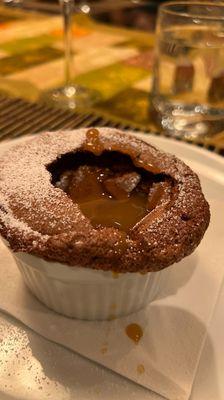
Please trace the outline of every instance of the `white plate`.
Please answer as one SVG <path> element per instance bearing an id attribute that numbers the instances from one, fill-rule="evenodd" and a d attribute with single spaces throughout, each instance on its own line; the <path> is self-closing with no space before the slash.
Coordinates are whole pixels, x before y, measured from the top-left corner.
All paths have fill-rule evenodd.
<path id="1" fill-rule="evenodd" d="M 33 400 L 39 399 L 76 400 L 133 400 L 158 400 L 162 398 L 116 374 L 84 358 L 42 338 L 10 317 L 0 313 L 0 400 L 25 399 Z M 213 348 L 213 360 L 209 359 L 208 343 L 206 343 L 199 365 L 192 394 L 191 400 L 224 400 L 224 354 L 223 350 L 224 324 L 222 314 L 224 307 L 224 289 L 223 287 L 209 331 L 209 335 Z M 192 167 L 200 176 L 204 193 L 208 199 L 214 199 L 224 203 L 224 159 L 216 155 L 190 145 L 164 138 L 147 135 L 141 135 L 144 139 L 166 151 L 176 154 Z M 6 149 L 12 143 L 5 143 L 0 146 L 0 151 Z M 223 215 L 224 210 L 220 210 L 220 223 L 224 224 Z"/>

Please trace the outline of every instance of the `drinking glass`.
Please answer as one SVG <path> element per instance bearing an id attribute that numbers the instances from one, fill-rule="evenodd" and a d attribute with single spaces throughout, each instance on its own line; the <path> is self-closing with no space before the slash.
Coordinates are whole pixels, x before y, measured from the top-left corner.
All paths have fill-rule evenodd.
<path id="1" fill-rule="evenodd" d="M 157 23 L 156 36 L 156 59 L 154 67 L 154 78 L 151 103 L 153 112 L 163 129 L 173 136 L 188 138 L 192 139 L 213 134 L 224 129 L 224 5 L 218 2 L 196 1 L 171 1 L 160 6 Z"/>
<path id="2" fill-rule="evenodd" d="M 44 94 L 43 99 L 49 101 L 49 102 L 64 108 L 74 109 L 79 108 L 85 108 L 90 106 L 94 100 L 94 96 L 93 93 L 90 95 L 89 91 L 85 88 L 72 82 L 74 78 L 73 69 L 73 57 L 72 44 L 73 40 L 72 35 L 72 19 L 73 13 L 75 9 L 75 0 L 59 0 L 60 5 L 63 18 L 64 32 L 64 57 L 65 79 L 64 85 L 62 87 L 55 89 L 50 92 Z M 87 4 L 85 8 L 80 9 L 80 11 L 84 10 L 85 13 L 90 11 L 90 8 Z"/>

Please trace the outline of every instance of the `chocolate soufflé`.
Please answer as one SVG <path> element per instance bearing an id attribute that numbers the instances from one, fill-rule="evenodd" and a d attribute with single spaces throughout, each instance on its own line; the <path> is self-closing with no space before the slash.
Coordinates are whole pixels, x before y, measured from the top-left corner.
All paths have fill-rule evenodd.
<path id="1" fill-rule="evenodd" d="M 174 156 L 163 152 L 129 133 L 125 133 L 112 128 L 84 129 L 79 130 L 50 132 L 44 133 L 15 146 L 0 158 L 0 232 L 7 241 L 13 252 L 23 252 L 37 256 L 49 261 L 54 261 L 73 266 L 87 267 L 106 271 L 129 272 L 148 272 L 161 270 L 193 252 L 200 242 L 208 226 L 210 217 L 209 207 L 202 192 L 199 178 L 188 166 Z"/>

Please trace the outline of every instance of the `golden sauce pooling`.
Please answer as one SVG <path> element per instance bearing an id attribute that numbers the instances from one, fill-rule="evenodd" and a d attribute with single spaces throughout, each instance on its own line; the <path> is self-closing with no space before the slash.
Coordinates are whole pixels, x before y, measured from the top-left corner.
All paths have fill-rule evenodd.
<path id="1" fill-rule="evenodd" d="M 117 200 L 104 197 L 87 202 L 79 203 L 79 206 L 82 212 L 89 219 L 94 227 L 100 226 L 113 227 L 118 228 L 124 231 L 127 231 L 131 228 L 147 214 L 147 196 L 136 194 L 125 200 Z"/>
<path id="2" fill-rule="evenodd" d="M 60 178 L 57 182 L 57 186 L 66 192 L 73 201 L 78 204 L 83 215 L 87 217 L 95 228 L 102 227 L 112 227 L 117 228 L 124 232 L 127 232 L 153 210 L 160 201 L 164 194 L 163 184 L 157 181 L 153 183 L 153 174 L 160 171 L 153 164 L 147 163 L 146 165 L 138 160 L 133 163 L 122 155 L 113 160 L 113 150 L 111 159 L 109 154 L 109 163 L 101 142 L 99 131 L 95 128 L 90 128 L 86 134 L 86 138 L 83 148 L 85 161 L 71 169 L 66 170 L 60 174 Z M 149 171 L 146 179 L 144 168 Z M 93 154 L 97 156 L 93 162 Z M 142 169 L 136 168 L 137 163 Z M 89 160 L 87 154 L 91 152 Z M 72 168 L 71 162 L 69 167 Z"/>
<path id="3" fill-rule="evenodd" d="M 95 128 L 90 128 L 86 133 L 86 140 L 84 146 L 84 150 L 93 152 L 95 155 L 99 155 L 102 153 L 103 149 L 102 145 L 99 138 L 99 131 Z"/>
<path id="4" fill-rule="evenodd" d="M 140 325 L 136 323 L 133 323 L 126 326 L 125 331 L 128 337 L 136 344 L 138 344 L 141 339 L 143 335 L 143 331 Z"/>
<path id="5" fill-rule="evenodd" d="M 140 375 L 144 373 L 145 372 L 145 368 L 143 364 L 139 364 L 138 366 L 137 364 L 137 371 L 139 375 L 140 373 Z"/>
<path id="6" fill-rule="evenodd" d="M 102 226 L 119 228 L 120 230 L 127 231 L 143 218 L 147 213 L 148 198 L 146 193 L 134 191 L 130 192 L 129 188 L 135 187 L 134 181 L 139 182 L 135 174 L 125 174 L 124 183 L 120 177 L 111 177 L 111 173 L 109 169 L 104 169 L 93 166 L 80 166 L 69 178 L 69 183 L 66 191 L 73 201 L 78 204 L 82 212 L 91 222 L 94 227 Z M 128 178 L 130 182 L 129 187 L 127 187 Z"/>

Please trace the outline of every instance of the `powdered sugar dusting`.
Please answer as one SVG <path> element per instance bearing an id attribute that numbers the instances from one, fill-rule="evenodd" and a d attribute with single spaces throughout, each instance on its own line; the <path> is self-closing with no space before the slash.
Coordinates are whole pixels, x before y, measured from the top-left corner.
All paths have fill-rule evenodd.
<path id="1" fill-rule="evenodd" d="M 96 232 L 91 225 L 89 220 L 82 215 L 77 205 L 60 189 L 51 185 L 51 173 L 47 170 L 47 166 L 67 153 L 75 152 L 81 149 L 85 142 L 87 129 L 81 129 L 73 131 L 44 133 L 35 138 L 16 146 L 4 154 L 0 159 L 0 231 L 13 248 L 31 252 L 35 250 L 36 254 L 53 258 L 54 248 L 60 249 L 60 261 L 73 265 L 77 263 L 84 265 L 91 263 L 94 268 L 110 269 L 113 263 L 113 269 L 127 270 L 131 271 L 140 270 L 155 270 L 168 265 L 178 260 L 191 251 L 201 238 L 207 226 L 209 219 L 209 213 L 208 206 L 201 191 L 200 183 L 196 175 L 183 162 L 172 156 L 160 151 L 131 135 L 127 135 L 110 128 L 99 128 L 99 137 L 104 149 L 109 150 L 117 147 L 128 154 L 134 154 L 134 159 L 158 168 L 160 173 L 170 178 L 170 186 L 165 189 L 161 203 L 131 230 L 128 236 L 123 237 L 123 233 L 113 228 L 103 228 Z M 109 258 L 105 263 L 105 254 Z"/>
<path id="2" fill-rule="evenodd" d="M 60 209 L 61 205 L 61 192 L 52 187 L 50 180 L 51 176 L 45 167 L 52 162 L 60 155 L 73 151 L 81 146 L 85 139 L 85 133 L 81 129 L 77 135 L 72 131 L 66 133 L 66 141 L 63 132 L 49 133 L 45 133 L 33 139 L 29 140 L 24 144 L 18 145 L 4 154 L 0 161 L 1 179 L 0 183 L 1 205 L 3 209 L 0 213 L 2 223 L 13 228 L 24 232 L 28 234 L 32 232 L 35 236 L 41 236 L 40 232 L 34 229 L 29 226 L 29 215 L 33 220 L 33 214 L 38 205 L 43 212 L 41 223 L 46 219 L 51 227 L 55 228 L 55 215 L 57 218 L 57 208 Z M 15 218 L 15 210 L 14 205 L 16 202 L 16 214 L 20 216 L 20 211 L 26 211 L 27 217 L 26 222 L 19 218 Z M 69 223 L 65 216 L 64 224 Z M 54 207 L 51 207 L 51 200 Z"/>

